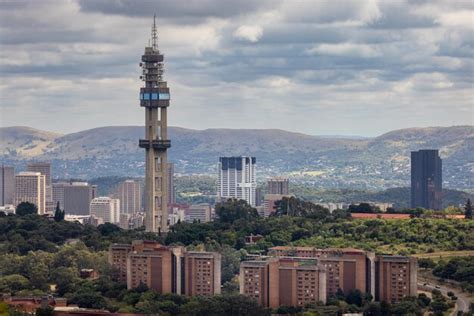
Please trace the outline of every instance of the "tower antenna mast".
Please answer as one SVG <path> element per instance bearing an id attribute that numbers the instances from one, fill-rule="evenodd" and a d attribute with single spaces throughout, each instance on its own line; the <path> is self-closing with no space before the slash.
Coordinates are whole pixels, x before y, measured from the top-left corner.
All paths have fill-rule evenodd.
<path id="1" fill-rule="evenodd" d="M 157 37 L 156 20 L 156 13 L 154 16 L 154 20 L 152 30 L 152 47 L 154 51 L 158 50 L 157 43 Z"/>

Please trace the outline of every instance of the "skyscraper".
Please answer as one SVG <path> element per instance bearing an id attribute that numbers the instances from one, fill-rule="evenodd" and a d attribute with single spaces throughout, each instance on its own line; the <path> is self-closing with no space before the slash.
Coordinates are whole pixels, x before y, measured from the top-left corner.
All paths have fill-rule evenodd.
<path id="1" fill-rule="evenodd" d="M 442 208 L 442 161 L 437 150 L 421 150 L 417 151 L 411 152 L 411 207 L 415 208 L 420 207 L 430 209 L 438 210 Z"/>
<path id="2" fill-rule="evenodd" d="M 15 195 L 15 184 L 14 167 L 2 166 L 0 170 L 0 206 L 6 205 L 13 204 L 14 199 Z"/>
<path id="3" fill-rule="evenodd" d="M 241 199 L 246 201 L 252 206 L 256 206 L 256 189 L 257 185 L 256 180 L 256 157 L 250 157 L 242 156 L 240 157 L 220 157 L 218 167 L 219 186 L 218 191 L 218 198 L 221 200 L 232 198 Z"/>
<path id="4" fill-rule="evenodd" d="M 146 230 L 151 232 L 168 231 L 168 211 L 167 207 L 168 201 L 167 149 L 171 147 L 171 144 L 167 134 L 167 109 L 170 99 L 170 92 L 166 81 L 163 81 L 163 63 L 164 57 L 158 49 L 156 24 L 155 19 L 152 29 L 151 47 L 145 47 L 145 52 L 142 57 L 140 65 L 144 74 L 140 78 L 146 83 L 140 90 L 140 106 L 145 107 L 145 139 L 139 139 L 139 147 L 146 149 L 145 194 L 145 211 L 146 215 L 145 222 Z"/>
<path id="5" fill-rule="evenodd" d="M 288 178 L 275 177 L 277 178 L 272 178 L 267 181 L 268 190 L 268 194 L 275 194 L 288 195 L 289 193 L 289 182 Z"/>
<path id="6" fill-rule="evenodd" d="M 116 193 L 116 197 L 120 200 L 121 213 L 129 214 L 133 214 L 137 212 L 141 211 L 141 193 L 140 184 L 138 181 L 130 180 L 122 181 L 118 186 Z"/>
<path id="7" fill-rule="evenodd" d="M 22 202 L 29 202 L 35 204 L 37 207 L 39 215 L 44 215 L 46 207 L 45 200 L 45 176 L 38 172 L 21 172 L 15 176 L 15 194 L 14 205 L 17 206 Z"/>

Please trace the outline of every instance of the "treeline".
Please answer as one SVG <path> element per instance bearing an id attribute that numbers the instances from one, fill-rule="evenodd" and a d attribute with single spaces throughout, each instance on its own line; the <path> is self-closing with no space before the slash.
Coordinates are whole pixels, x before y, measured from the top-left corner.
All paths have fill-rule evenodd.
<path id="1" fill-rule="evenodd" d="M 432 273 L 436 276 L 445 279 L 451 279 L 456 281 L 461 282 L 461 286 L 469 292 L 474 293 L 474 257 L 455 257 L 448 261 L 440 260 L 437 264 L 433 269 Z"/>

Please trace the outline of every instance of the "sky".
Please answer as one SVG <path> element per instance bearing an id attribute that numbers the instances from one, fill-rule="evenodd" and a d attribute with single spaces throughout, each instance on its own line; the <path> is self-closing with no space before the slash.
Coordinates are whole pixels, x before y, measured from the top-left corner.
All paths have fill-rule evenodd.
<path id="1" fill-rule="evenodd" d="M 318 1 L 241 0 L 237 1 L 211 0 L 138 1 L 130 0 L 105 1 L 101 0 L 21 1 L 0 0 L 0 122 L 2 127 L 19 125 L 63 133 L 69 133 L 101 126 L 144 124 L 144 109 L 139 107 L 140 59 L 149 40 L 154 13 L 157 17 L 159 50 L 165 55 L 165 77 L 171 90 L 172 100 L 168 113 L 169 125 L 196 129 L 219 128 L 275 128 L 315 135 L 349 135 L 376 136 L 391 130 L 412 127 L 474 125 L 474 35 L 474 1 L 401 0 L 387 1 L 364 0 Z"/>

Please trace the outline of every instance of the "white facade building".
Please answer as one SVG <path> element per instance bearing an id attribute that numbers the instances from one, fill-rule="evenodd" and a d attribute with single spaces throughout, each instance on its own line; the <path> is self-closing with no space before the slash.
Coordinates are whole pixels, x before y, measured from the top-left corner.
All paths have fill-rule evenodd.
<path id="1" fill-rule="evenodd" d="M 191 205 L 189 209 L 188 209 L 186 213 L 185 220 L 187 222 L 192 223 L 195 221 L 203 223 L 211 221 L 211 208 L 209 204 L 198 204 L 196 205 Z"/>
<path id="2" fill-rule="evenodd" d="M 242 156 L 240 157 L 220 157 L 218 167 L 219 186 L 218 191 L 218 196 L 220 200 L 223 200 L 231 198 L 242 199 L 252 206 L 256 207 L 256 189 L 257 185 L 256 178 L 256 157 L 250 157 Z"/>
<path id="3" fill-rule="evenodd" d="M 15 196 L 14 203 L 15 207 L 22 202 L 28 202 L 32 203 L 36 205 L 38 209 L 38 214 L 41 215 L 45 214 L 46 208 L 46 183 L 45 176 L 38 172 L 21 172 L 15 176 Z"/>
<path id="4" fill-rule="evenodd" d="M 90 204 L 90 215 L 102 219 L 104 223 L 108 222 L 113 223 L 120 223 L 120 199 L 115 199 L 108 197 L 99 197 L 93 199 Z"/>

